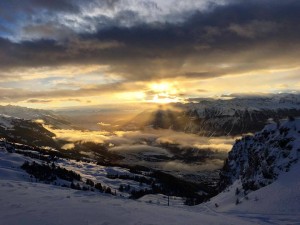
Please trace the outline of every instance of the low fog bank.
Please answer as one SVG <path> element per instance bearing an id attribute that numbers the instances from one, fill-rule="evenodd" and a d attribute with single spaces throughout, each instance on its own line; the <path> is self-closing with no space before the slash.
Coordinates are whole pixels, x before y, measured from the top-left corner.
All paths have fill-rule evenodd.
<path id="1" fill-rule="evenodd" d="M 70 142 L 76 142 L 80 141 L 83 142 L 106 143 L 110 144 L 111 147 L 118 146 L 127 145 L 125 146 L 138 144 L 145 143 L 153 145 L 170 144 L 177 145 L 182 148 L 206 149 L 210 149 L 214 151 L 225 152 L 230 151 L 235 140 L 235 138 L 227 137 L 215 137 L 211 138 L 207 137 L 203 137 L 193 134 L 189 134 L 182 132 L 178 132 L 171 130 L 158 130 L 149 128 L 149 129 L 142 131 L 118 131 L 114 132 L 102 131 L 77 130 L 65 129 L 54 129 L 49 126 L 45 125 L 43 126 L 57 136 L 54 138 L 64 140 Z"/>
<path id="2" fill-rule="evenodd" d="M 198 136 L 194 134 L 189 134 L 181 132 L 177 132 L 172 130 L 158 130 L 150 128 L 142 131 L 116 131 L 114 132 L 102 131 L 54 129 L 49 126 L 45 125 L 43 126 L 56 135 L 55 139 L 66 142 L 61 149 L 71 150 L 79 143 L 84 143 L 91 142 L 101 144 L 106 147 L 109 152 L 124 156 L 123 163 L 132 163 L 163 169 L 167 171 L 174 171 L 191 172 L 207 170 L 214 170 L 218 169 L 223 165 L 223 161 L 231 149 L 235 139 L 230 137 L 215 137 L 211 138 Z"/>

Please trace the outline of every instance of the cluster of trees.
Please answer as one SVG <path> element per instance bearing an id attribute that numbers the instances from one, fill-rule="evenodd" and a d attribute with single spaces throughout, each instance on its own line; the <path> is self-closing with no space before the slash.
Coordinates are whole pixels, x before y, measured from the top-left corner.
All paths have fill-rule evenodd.
<path id="1" fill-rule="evenodd" d="M 182 197 L 194 198 L 200 195 L 197 194 L 200 190 L 205 191 L 209 195 L 213 196 L 217 193 L 215 189 L 209 187 L 204 185 L 193 183 L 180 179 L 172 175 L 159 171 L 154 171 L 151 175 L 151 177 L 155 178 L 156 181 L 163 190 L 164 194 L 168 193 L 170 195 Z"/>
<path id="2" fill-rule="evenodd" d="M 152 171 L 147 167 L 139 165 L 134 165 L 132 166 L 127 166 L 127 169 L 128 167 L 130 173 L 144 175 L 142 174 L 149 173 Z"/>
<path id="3" fill-rule="evenodd" d="M 70 157 L 76 158 L 81 160 L 86 157 L 86 156 L 81 153 L 84 152 L 93 152 L 97 161 L 99 165 L 106 165 L 108 166 L 112 164 L 116 161 L 123 159 L 124 157 L 121 156 L 108 150 L 107 144 L 90 142 L 85 142 L 79 141 L 74 143 L 75 145 L 72 151 L 67 151 L 66 154 Z"/>
<path id="4" fill-rule="evenodd" d="M 20 167 L 24 170 L 38 181 L 52 182 L 57 183 L 53 181 L 55 181 L 58 178 L 71 182 L 70 186 L 63 184 L 62 187 L 68 187 L 77 190 L 90 191 L 94 191 L 95 189 L 103 193 L 111 194 L 113 195 L 117 194 L 115 192 L 113 193 L 111 188 L 109 187 L 104 186 L 100 183 L 94 183 L 92 180 L 88 179 L 86 180 L 85 185 L 80 185 L 81 178 L 80 174 L 78 174 L 73 171 L 65 169 L 55 165 L 54 163 L 50 164 L 39 164 L 34 161 L 31 163 L 27 161 L 25 161 L 23 165 Z"/>
<path id="5" fill-rule="evenodd" d="M 150 194 L 163 194 L 169 196 L 177 196 L 185 198 L 185 205 L 194 205 L 199 204 L 205 201 L 207 201 L 215 194 L 215 190 L 211 190 L 206 194 L 201 195 L 197 193 L 201 189 L 203 190 L 199 185 L 189 182 L 182 180 L 171 175 L 160 171 L 155 171 L 148 175 L 152 178 L 145 178 L 152 183 L 148 182 L 146 184 L 151 185 L 151 189 L 147 188 L 139 190 L 134 190 L 136 189 L 131 190 L 130 185 L 120 185 L 119 191 L 123 191 L 130 192 L 130 198 L 135 199 L 141 198 L 145 195 Z M 141 181 L 137 179 L 136 181 Z"/>
<path id="6" fill-rule="evenodd" d="M 103 193 L 105 193 L 114 195 L 117 193 L 113 193 L 111 188 L 109 187 L 104 186 L 100 183 L 94 183 L 91 179 L 87 179 L 86 182 L 86 184 L 90 186 L 95 188 L 97 190 Z"/>
<path id="7" fill-rule="evenodd" d="M 100 183 L 95 183 L 89 179 L 86 180 L 85 184 L 81 182 L 81 178 L 79 174 L 61 167 L 55 165 L 54 161 L 59 158 L 83 160 L 81 156 L 75 153 L 70 154 L 24 145 L 13 146 L 15 151 L 19 151 L 18 153 L 47 162 L 43 164 L 39 164 L 35 162 L 30 163 L 27 161 L 20 167 L 37 180 L 48 182 L 52 182 L 59 178 L 70 182 L 69 185 L 63 184 L 62 186 L 78 190 L 88 190 L 92 191 L 97 190 L 101 192 L 115 195 L 117 191 L 114 191 L 109 187 L 104 186 Z M 184 181 L 169 174 L 158 171 L 151 171 L 145 167 L 132 167 L 128 167 L 131 173 L 138 174 L 140 175 L 107 175 L 108 178 L 113 179 L 133 180 L 140 183 L 140 186 L 147 185 L 151 186 L 151 189 L 147 189 L 135 190 L 130 187 L 130 185 L 120 185 L 119 191 L 123 192 L 124 191 L 131 194 L 131 198 L 136 199 L 148 194 L 162 194 L 183 197 L 187 199 L 186 204 L 191 205 L 202 202 L 206 199 L 196 193 L 200 190 L 204 190 L 199 185 Z M 93 147 L 95 148 L 100 146 L 85 146 L 90 148 Z M 105 152 L 105 149 L 101 149 L 101 152 Z"/>
<path id="8" fill-rule="evenodd" d="M 59 158 L 68 158 L 67 156 L 62 153 L 58 151 L 53 151 L 53 149 L 46 149 L 41 147 L 35 146 L 31 146 L 24 144 L 17 144 L 13 142 L 11 142 L 3 138 L 0 142 L 0 146 L 2 146 L 6 148 L 8 152 L 13 152 L 34 158 L 40 159 L 47 162 L 53 161 Z"/>
<path id="9" fill-rule="evenodd" d="M 50 166 L 50 164 L 39 164 L 34 161 L 31 164 L 27 161 L 25 161 L 21 168 L 34 177 L 38 180 L 43 181 L 48 181 L 50 182 L 55 180 L 58 178 L 72 182 L 74 180 L 80 181 L 81 180 L 81 176 L 73 171 L 68 170 L 55 165 L 53 162 Z"/>
<path id="10" fill-rule="evenodd" d="M 214 196 L 217 192 L 213 189 L 209 189 L 209 187 L 185 181 L 174 176 L 160 171 L 154 171 L 148 174 L 149 177 L 141 176 L 124 175 L 114 174 L 108 174 L 106 178 L 113 179 L 133 180 L 140 183 L 140 187 L 144 184 L 151 185 L 151 189 L 131 190 L 130 185 L 120 185 L 119 191 L 124 192 L 128 192 L 131 194 L 130 198 L 135 199 L 141 198 L 145 195 L 150 194 L 162 194 L 166 195 L 183 197 L 187 199 L 186 202 L 187 205 L 192 205 L 201 203 L 208 200 L 210 197 Z M 203 195 L 198 195 L 199 190 L 203 190 L 209 194 Z M 138 173 L 137 171 L 134 172 Z"/>
<path id="11" fill-rule="evenodd" d="M 107 176 L 106 177 L 110 179 L 117 179 L 128 180 L 132 180 L 140 183 L 141 184 L 146 184 L 151 185 L 154 181 L 154 179 L 145 177 L 143 176 L 137 176 L 127 175 L 111 174 L 107 174 Z"/>
<path id="12" fill-rule="evenodd" d="M 132 190 L 130 198 L 135 199 L 137 199 L 149 194 L 163 194 L 168 196 L 172 195 L 170 191 L 164 188 L 163 186 L 157 185 L 152 185 L 150 189 Z M 192 193 L 187 195 L 189 196 L 180 196 L 184 198 L 185 198 L 184 204 L 190 206 L 197 205 L 204 202 L 209 200 L 212 197 L 209 195 L 200 195 L 196 193 Z"/>
<path id="13" fill-rule="evenodd" d="M 15 153 L 21 154 L 28 157 L 35 159 L 38 159 L 44 161 L 48 163 L 55 161 L 58 158 L 48 155 L 41 154 L 37 152 L 27 151 L 25 151 L 17 149 L 16 148 Z"/>
<path id="14" fill-rule="evenodd" d="M 120 192 L 130 192 L 131 190 L 131 186 L 129 184 L 125 185 L 124 184 L 120 184 L 119 189 Z"/>
<path id="15" fill-rule="evenodd" d="M 197 195 L 199 196 L 191 197 L 187 197 L 184 202 L 185 205 L 192 206 L 197 205 L 210 200 L 211 196 L 207 195 Z"/>
<path id="16" fill-rule="evenodd" d="M 150 189 L 142 189 L 137 191 L 136 190 L 132 190 L 131 193 L 130 198 L 133 199 L 138 199 L 148 194 L 156 194 L 161 193 L 156 190 Z"/>

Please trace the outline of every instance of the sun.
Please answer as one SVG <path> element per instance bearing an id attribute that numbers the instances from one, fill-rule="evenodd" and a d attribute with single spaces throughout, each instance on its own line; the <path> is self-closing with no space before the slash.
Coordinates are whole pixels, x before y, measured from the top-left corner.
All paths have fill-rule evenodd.
<path id="1" fill-rule="evenodd" d="M 119 96 L 117 97 L 128 102 L 141 102 L 146 103 L 165 104 L 179 102 L 185 102 L 185 100 L 180 93 L 182 93 L 185 91 L 183 89 L 179 89 L 177 84 L 176 84 L 172 82 L 156 82 L 154 83 L 147 83 L 143 89 L 136 91 L 132 90 L 134 91 L 123 92 L 116 96 Z"/>
<path id="2" fill-rule="evenodd" d="M 166 92 L 170 90 L 171 90 L 171 85 L 168 83 L 155 83 L 151 85 L 152 90 L 158 92 Z"/>
<path id="3" fill-rule="evenodd" d="M 164 82 L 162 83 L 154 83 L 150 85 L 150 92 L 152 92 L 153 96 L 151 100 L 150 98 L 150 102 L 161 104 L 166 104 L 174 102 L 179 102 L 180 100 L 178 97 L 178 91 L 174 86 L 173 84 Z"/>

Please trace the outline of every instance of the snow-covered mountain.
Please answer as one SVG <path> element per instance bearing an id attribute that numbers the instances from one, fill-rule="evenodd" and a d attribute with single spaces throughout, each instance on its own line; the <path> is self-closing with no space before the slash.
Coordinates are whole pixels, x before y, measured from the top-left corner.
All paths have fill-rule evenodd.
<path id="1" fill-rule="evenodd" d="M 219 114 L 230 116 L 228 115 L 234 116 L 236 111 L 245 111 L 247 110 L 251 112 L 255 111 L 268 110 L 275 111 L 279 109 L 300 109 L 300 94 L 275 94 L 273 95 L 255 95 L 251 96 L 243 95 L 231 95 L 226 98 L 224 95 L 222 99 L 213 99 L 209 98 L 203 99 L 200 98 L 196 99 L 189 99 L 193 103 L 189 103 L 186 105 L 190 110 L 194 109 L 200 117 L 207 117 L 207 108 L 212 108 L 216 110 L 219 110 Z"/>
<path id="2" fill-rule="evenodd" d="M 229 155 L 221 174 L 220 186 L 223 191 L 205 204 L 216 212 L 222 212 L 233 213 L 249 220 L 250 221 L 258 217 L 263 221 L 272 224 L 299 224 L 300 218 L 300 164 L 299 160 L 300 156 L 300 119 L 295 119 L 291 118 L 281 123 L 274 123 L 267 126 L 261 131 L 252 136 L 246 136 L 237 141 Z M 279 222 L 276 218 L 283 216 Z"/>
<path id="3" fill-rule="evenodd" d="M 43 127 L 42 124 L 36 122 L 32 120 L 18 118 L 4 114 L 0 114 L 0 137 L 15 142 L 32 145 L 41 146 L 47 146 L 56 147 L 59 145 L 52 139 L 55 135 Z"/>
<path id="4" fill-rule="evenodd" d="M 17 106 L 7 105 L 5 106 L 0 106 L 0 137 L 5 138 L 10 141 L 15 142 L 31 145 L 42 146 L 48 146 L 58 148 L 59 144 L 52 138 L 56 135 L 55 134 L 46 129 L 42 124 L 47 124 L 54 128 L 61 129 L 75 129 L 76 127 L 72 125 L 72 124 L 68 118 L 59 115 L 54 112 L 49 110 L 45 110 L 35 109 Z"/>
<path id="5" fill-rule="evenodd" d="M 300 155 L 300 119 L 289 118 L 290 119 L 280 123 L 273 123 L 268 125 L 261 131 L 252 136 L 246 136 L 239 140 L 237 140 L 228 156 L 222 171 L 220 184 L 223 188 L 235 182 L 236 180 L 240 180 L 244 190 L 247 191 L 253 191 L 270 184 L 276 180 L 280 174 L 284 174 L 290 170 L 293 165 L 299 161 Z"/>
<path id="6" fill-rule="evenodd" d="M 156 110 L 146 110 L 135 117 L 122 127 L 124 129 L 142 129 L 146 127 L 152 127 L 156 129 L 171 129 L 184 132 L 197 134 L 203 136 L 223 136 L 227 135 L 238 136 L 242 134 L 253 133 L 261 130 L 271 120 L 277 121 L 288 117 L 289 116 L 300 117 L 300 95 L 296 94 L 276 94 L 278 95 L 255 96 L 231 96 L 230 98 L 216 99 L 208 98 L 190 99 L 190 103 L 176 103 L 170 106 Z"/>
<path id="7" fill-rule="evenodd" d="M 291 116 L 300 117 L 300 95 L 292 94 L 277 94 L 279 95 L 257 96 L 238 96 L 228 99 L 195 99 L 190 103 L 183 105 L 185 116 L 190 118 L 184 129 L 186 132 L 197 133 L 201 135 L 211 136 L 228 135 L 237 135 L 256 132 L 261 130 L 267 123 L 271 119 L 277 121 Z"/>
<path id="8" fill-rule="evenodd" d="M 22 119 L 35 121 L 37 120 L 41 122 L 42 121 L 46 124 L 50 125 L 54 127 L 63 128 L 68 128 L 71 126 L 71 122 L 65 117 L 59 115 L 50 110 L 34 109 L 30 108 L 11 105 L 8 105 L 4 106 L 0 106 L 0 114 L 4 115 L 8 115 L 8 116 Z"/>

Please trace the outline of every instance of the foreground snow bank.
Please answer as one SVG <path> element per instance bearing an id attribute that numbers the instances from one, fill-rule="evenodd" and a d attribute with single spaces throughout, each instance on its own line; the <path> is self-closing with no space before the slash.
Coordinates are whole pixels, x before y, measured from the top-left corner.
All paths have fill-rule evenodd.
<path id="1" fill-rule="evenodd" d="M 298 163 L 293 166 L 289 172 L 280 174 L 277 180 L 271 184 L 256 191 L 252 192 L 245 196 L 241 191 L 238 195 L 236 192 L 237 189 L 242 190 L 242 185 L 240 180 L 237 181 L 226 190 L 217 196 L 211 199 L 210 203 L 206 203 L 207 206 L 217 212 L 223 212 L 246 216 L 247 215 L 260 215 L 261 218 L 268 218 L 269 221 L 281 216 L 286 219 L 280 224 L 300 224 L 300 163 Z M 236 204 L 236 199 L 239 199 L 239 204 Z M 218 207 L 215 206 L 216 203 Z"/>
<path id="2" fill-rule="evenodd" d="M 227 224 L 255 224 L 233 216 L 220 213 L 213 212 L 206 208 L 199 210 L 192 208 L 179 208 L 147 204 L 130 200 L 120 199 L 98 194 L 59 188 L 54 186 L 37 183 L 30 183 L 19 181 L 0 180 L 0 191 L 5 194 L 0 196 L 0 225 L 35 225 L 48 224 L 65 225 L 69 224 L 76 225 L 83 225 L 87 224 L 91 225 L 126 224 L 136 224 L 140 225 L 147 224 Z"/>

